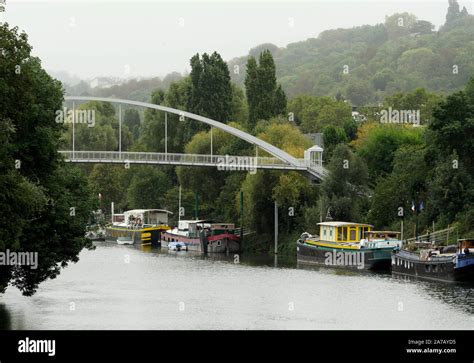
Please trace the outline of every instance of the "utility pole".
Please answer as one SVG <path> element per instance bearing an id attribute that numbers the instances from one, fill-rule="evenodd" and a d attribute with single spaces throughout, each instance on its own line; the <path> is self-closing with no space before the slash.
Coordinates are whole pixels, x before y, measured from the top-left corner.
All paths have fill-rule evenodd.
<path id="1" fill-rule="evenodd" d="M 198 220 L 199 201 L 199 197 L 197 191 L 195 194 L 195 220 Z"/>
<path id="2" fill-rule="evenodd" d="M 119 104 L 119 151 L 120 157 L 121 159 L 122 143 L 121 139 L 122 133 L 121 131 L 122 127 L 122 113 L 121 104 Z"/>
<path id="3" fill-rule="evenodd" d="M 113 225 L 114 222 L 114 202 L 111 202 L 111 221 Z"/>
<path id="4" fill-rule="evenodd" d="M 278 205 L 276 201 L 275 200 L 274 209 L 274 216 L 275 224 L 274 222 L 275 227 L 274 236 L 275 234 L 274 249 L 274 253 L 277 254 L 278 252 Z"/>
<path id="5" fill-rule="evenodd" d="M 179 202 L 178 217 L 178 221 L 180 221 L 181 213 L 181 184 L 179 187 Z"/>
<path id="6" fill-rule="evenodd" d="M 167 112 L 165 112 L 165 156 L 167 161 L 167 131 L 168 133 L 167 128 Z"/>
<path id="7" fill-rule="evenodd" d="M 75 152 L 75 117 L 75 103 L 73 100 L 73 116 L 72 133 L 72 157 L 74 160 Z M 64 117 L 66 117 L 65 115 Z"/>
<path id="8" fill-rule="evenodd" d="M 240 225 L 240 241 L 241 245 L 240 249 L 242 250 L 243 244 L 244 235 L 243 234 L 243 225 L 244 211 L 243 196 L 243 192 L 241 189 L 240 194 L 240 220 L 241 218 Z"/>

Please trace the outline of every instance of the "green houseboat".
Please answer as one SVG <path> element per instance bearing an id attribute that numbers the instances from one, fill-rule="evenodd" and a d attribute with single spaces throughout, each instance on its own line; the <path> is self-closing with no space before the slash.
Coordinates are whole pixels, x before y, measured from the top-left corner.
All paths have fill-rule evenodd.
<path id="1" fill-rule="evenodd" d="M 319 223 L 320 231 L 320 236 L 312 236 L 307 233 L 303 233 L 297 243 L 297 258 L 299 263 L 350 268 L 365 269 L 390 269 L 391 253 L 394 248 L 399 248 L 402 242 L 398 238 L 398 232 L 384 231 L 372 231 L 373 226 L 368 224 L 345 222 L 334 222 Z"/>

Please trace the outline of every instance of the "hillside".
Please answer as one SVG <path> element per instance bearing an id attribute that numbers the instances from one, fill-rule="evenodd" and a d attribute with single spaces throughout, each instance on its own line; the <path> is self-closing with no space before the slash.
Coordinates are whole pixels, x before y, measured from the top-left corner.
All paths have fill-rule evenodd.
<path id="1" fill-rule="evenodd" d="M 281 49 L 272 44 L 263 44 L 251 50 L 249 55 L 255 55 L 264 49 L 270 49 L 275 59 L 278 78 L 290 99 L 300 94 L 335 96 L 339 94 L 350 100 L 355 105 L 364 105 L 377 103 L 387 96 L 399 91 L 408 91 L 422 86 L 430 91 L 448 93 L 460 89 L 474 73 L 474 16 L 468 14 L 466 10 L 459 11 L 456 2 L 452 2 L 448 11 L 446 24 L 438 31 L 433 31 L 433 26 L 427 21 L 417 19 L 415 15 L 405 13 L 388 16 L 384 24 L 368 25 L 346 29 L 326 30 L 317 37 L 291 44 Z M 240 67 L 239 75 L 231 72 L 234 82 L 242 86 L 245 75 L 245 66 L 248 56 L 232 59 L 229 63 L 231 71 L 236 64 Z"/>
<path id="2" fill-rule="evenodd" d="M 429 91 L 445 94 L 449 94 L 462 88 L 474 73 L 474 16 L 470 15 L 464 7 L 461 11 L 455 0 L 449 0 L 450 4 L 446 17 L 446 23 L 437 31 L 433 30 L 433 25 L 427 21 L 418 19 L 415 15 L 407 13 L 389 15 L 383 24 L 361 26 L 348 29 L 325 30 L 318 37 L 290 44 L 282 48 L 272 44 L 262 44 L 250 50 L 249 55 L 232 59 L 228 63 L 232 80 L 242 88 L 246 72 L 246 63 L 249 56 L 257 57 L 264 48 L 270 50 L 275 60 L 278 80 L 282 85 L 289 99 L 302 94 L 321 96 L 341 96 L 349 100 L 354 105 L 373 105 L 382 102 L 385 97 L 400 91 L 411 91 L 417 88 L 424 88 Z M 87 83 L 82 82 L 72 87 L 65 85 L 68 94 L 126 98 L 144 101 L 149 99 L 153 90 L 159 88 L 166 90 L 171 82 L 180 80 L 183 76 L 177 73 L 171 73 L 162 80 L 158 78 L 138 81 L 132 80 L 120 85 L 107 88 L 91 88 Z M 239 65 L 239 74 L 234 73 L 235 65 Z"/>

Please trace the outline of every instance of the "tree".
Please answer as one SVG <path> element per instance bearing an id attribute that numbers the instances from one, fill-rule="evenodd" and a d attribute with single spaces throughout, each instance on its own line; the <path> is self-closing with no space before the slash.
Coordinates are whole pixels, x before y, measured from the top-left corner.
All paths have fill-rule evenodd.
<path id="1" fill-rule="evenodd" d="M 447 12 L 446 17 L 445 27 L 448 27 L 454 24 L 459 18 L 461 14 L 459 9 L 459 5 L 457 1 L 455 0 L 448 0 L 449 5 L 448 8 Z"/>
<path id="2" fill-rule="evenodd" d="M 393 171 L 385 177 L 378 177 L 371 201 L 370 210 L 368 216 L 369 220 L 380 228 L 388 228 L 399 221 L 402 216 L 409 219 L 413 217 L 410 210 L 413 201 L 417 204 L 422 200 L 429 209 L 431 204 L 427 203 L 426 190 L 426 181 L 429 177 L 429 168 L 425 161 L 426 150 L 423 145 L 415 145 L 405 144 L 395 151 L 393 159 Z M 404 214 L 399 215 L 400 211 Z"/>
<path id="3" fill-rule="evenodd" d="M 351 101 L 352 105 L 357 106 L 363 106 L 367 105 L 371 103 L 373 99 L 373 92 L 370 86 L 370 84 L 366 81 L 352 79 L 349 83 L 346 89 L 346 98 Z"/>
<path id="4" fill-rule="evenodd" d="M 385 98 L 384 103 L 385 109 L 390 107 L 395 110 L 415 110 L 420 112 L 420 124 L 428 124 L 433 117 L 433 113 L 443 99 L 442 95 L 428 92 L 423 88 L 418 88 L 410 92 L 398 92 Z"/>
<path id="5" fill-rule="evenodd" d="M 274 102 L 275 106 L 274 115 L 284 115 L 286 114 L 287 102 L 287 98 L 280 84 L 276 87 L 275 94 L 275 98 Z"/>
<path id="6" fill-rule="evenodd" d="M 118 118 L 113 107 L 110 103 L 93 101 L 85 103 L 79 106 L 77 110 L 87 112 L 87 118 L 89 122 L 91 113 L 94 112 L 94 122 L 82 123 L 78 123 L 74 125 L 75 131 L 75 150 L 115 151 L 119 151 L 119 133 L 120 131 Z M 133 142 L 133 136 L 127 125 L 123 124 L 121 131 L 121 146 L 124 151 L 129 149 Z M 67 145 L 72 149 L 72 125 L 68 125 L 67 131 L 63 133 L 62 138 Z"/>
<path id="7" fill-rule="evenodd" d="M 474 77 L 466 86 L 465 90 L 453 94 L 447 97 L 445 101 L 434 111 L 433 118 L 428 127 L 427 138 L 431 155 L 431 160 L 442 159 L 446 155 L 456 152 L 461 160 L 471 171 L 474 166 L 474 161 L 472 156 L 472 152 L 474 145 L 474 139 L 472 136 L 474 132 L 474 99 L 473 95 L 474 83 Z"/>
<path id="8" fill-rule="evenodd" d="M 423 20 L 419 20 L 412 26 L 411 31 L 413 33 L 426 34 L 430 34 L 433 32 L 434 26 L 433 24 L 428 21 Z"/>
<path id="9" fill-rule="evenodd" d="M 165 113 L 157 110 L 147 109 L 144 114 L 144 120 L 141 129 L 141 134 L 137 148 L 142 151 L 161 152 L 165 152 Z M 179 115 L 167 113 L 167 129 L 168 133 L 167 144 L 167 148 L 168 152 L 177 153 L 182 153 L 186 144 L 196 132 L 202 128 L 199 122 L 180 117 Z M 151 99 L 152 103 L 166 106 L 180 110 L 187 110 L 192 87 L 190 76 L 179 81 L 171 83 L 166 93 L 159 89 L 155 90 L 152 94 Z"/>
<path id="10" fill-rule="evenodd" d="M 363 160 L 351 151 L 347 145 L 340 144 L 335 147 L 332 158 L 327 167 L 330 173 L 328 177 L 322 183 L 321 188 L 322 194 L 320 202 L 320 207 L 325 217 L 327 210 L 334 221 L 351 221 L 353 222 L 365 220 L 364 214 L 367 203 L 368 193 L 367 185 L 368 177 L 367 168 Z"/>
<path id="11" fill-rule="evenodd" d="M 396 13 L 390 16 L 386 16 L 385 25 L 388 35 L 389 39 L 395 39 L 404 36 L 408 35 L 410 33 L 410 29 L 416 24 L 417 20 L 416 16 L 413 15 L 406 12 L 402 13 Z"/>
<path id="12" fill-rule="evenodd" d="M 115 210 L 123 210 L 126 205 L 126 193 L 124 193 L 127 184 L 125 178 L 126 171 L 123 165 L 100 164 L 96 164 L 89 176 L 90 183 L 93 187 L 94 194 L 98 199 L 101 195 L 100 206 L 105 213 L 110 214 L 111 212 L 111 202 L 114 202 Z"/>
<path id="13" fill-rule="evenodd" d="M 135 109 L 127 109 L 125 112 L 124 119 L 124 123 L 133 135 L 133 139 L 134 141 L 138 140 L 139 136 L 140 124 L 140 116 L 139 112 Z"/>
<path id="14" fill-rule="evenodd" d="M 256 110 L 258 106 L 259 95 L 258 82 L 258 65 L 256 59 L 253 57 L 249 57 L 246 67 L 246 72 L 245 85 L 247 101 L 248 106 L 249 110 L 249 129 L 254 129 L 257 119 Z"/>
<path id="15" fill-rule="evenodd" d="M 397 125 L 383 125 L 379 124 L 372 128 L 365 140 L 361 140 L 356 149 L 358 154 L 363 157 L 367 164 L 371 180 L 375 181 L 378 176 L 391 173 L 393 167 L 393 163 L 395 152 L 403 145 L 418 145 L 423 144 L 422 129 Z"/>
<path id="16" fill-rule="evenodd" d="M 332 152 L 336 146 L 341 143 L 347 143 L 348 139 L 344 130 L 345 129 L 335 126 L 329 125 L 324 128 L 323 133 L 324 154 L 325 160 L 329 160 L 331 158 Z"/>
<path id="17" fill-rule="evenodd" d="M 234 122 L 238 122 L 239 124 L 243 126 L 247 123 L 248 117 L 248 108 L 246 102 L 245 95 L 242 89 L 233 83 L 232 84 L 232 106 L 230 119 Z"/>
<path id="18" fill-rule="evenodd" d="M 130 209 L 145 209 L 162 208 L 164 201 L 164 196 L 169 189 L 171 189 L 171 183 L 169 177 L 164 171 L 152 166 L 139 166 L 133 169 L 133 175 L 127 190 L 127 204 Z"/>
<path id="19" fill-rule="evenodd" d="M 267 49 L 260 54 L 258 64 L 254 57 L 249 57 L 247 64 L 247 68 L 245 82 L 247 101 L 249 109 L 249 129 L 253 130 L 258 120 L 267 120 L 273 117 L 286 113 L 286 97 L 280 85 L 277 85 L 275 71 L 275 65 L 272 54 Z"/>
<path id="20" fill-rule="evenodd" d="M 430 220 L 434 220 L 438 219 L 442 225 L 447 225 L 451 223 L 456 219 L 457 215 L 469 210 L 474 204 L 474 187 L 473 178 L 469 171 L 463 163 L 455 163 L 459 160 L 459 156 L 454 152 L 450 155 L 446 155 L 443 159 L 436 163 L 436 167 L 433 174 L 433 177 L 429 180 L 427 190 L 429 191 L 428 210 L 430 214 Z"/>
<path id="21" fill-rule="evenodd" d="M 342 100 L 338 100 L 325 96 L 321 97 L 302 95 L 303 96 L 298 96 L 291 100 L 288 107 L 288 111 L 294 115 L 295 123 L 301 126 L 301 130 L 306 133 L 313 133 L 322 132 L 325 127 L 330 125 L 342 127 L 348 121 L 352 119 L 352 112 L 350 104 L 347 103 Z"/>
<path id="22" fill-rule="evenodd" d="M 192 69 L 190 74 L 191 82 L 191 94 L 188 107 L 189 111 L 221 122 L 226 123 L 230 120 L 232 103 L 232 90 L 229 71 L 227 65 L 218 53 L 214 52 L 211 56 L 205 53 L 201 57 L 197 54 L 191 58 L 190 63 Z"/>
<path id="23" fill-rule="evenodd" d="M 6 22 L 0 25 L 0 45 L 2 52 L 0 59 L 0 87 L 2 94 L 0 102 L 0 183 L 2 190 L 0 201 L 0 248 L 4 251 L 8 249 L 15 252 L 38 252 L 38 267 L 34 269 L 26 265 L 0 266 L 0 292 L 3 292 L 8 284 L 15 286 L 25 295 L 32 295 L 40 283 L 47 279 L 56 277 L 65 266 L 72 262 L 77 262 L 79 252 L 85 247 L 91 247 L 91 243 L 84 239 L 85 227 L 91 212 L 95 207 L 86 179 L 78 169 L 64 162 L 58 152 L 61 134 L 64 130 L 64 125 L 55 121 L 56 110 L 62 110 L 63 97 L 61 83 L 53 79 L 43 70 L 39 59 L 31 55 L 31 50 L 26 33 L 18 33 L 18 28 L 10 28 Z"/>

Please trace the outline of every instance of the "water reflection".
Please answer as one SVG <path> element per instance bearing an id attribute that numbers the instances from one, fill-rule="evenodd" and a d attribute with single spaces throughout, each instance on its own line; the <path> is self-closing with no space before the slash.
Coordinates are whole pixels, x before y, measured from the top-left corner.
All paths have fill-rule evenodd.
<path id="1" fill-rule="evenodd" d="M 409 283 L 414 285 L 428 295 L 441 301 L 453 307 L 469 314 L 474 314 L 474 283 L 463 283 L 436 281 L 426 280 L 408 276 L 403 276 L 394 274 L 392 277 L 394 281 Z"/>
<path id="2" fill-rule="evenodd" d="M 0 329 L 471 329 L 474 310 L 474 287 L 461 285 L 400 279 L 395 278 L 389 273 L 378 273 L 320 266 L 298 265 L 295 256 L 234 254 L 227 255 L 211 254 L 206 256 L 191 252 L 171 252 L 150 246 L 121 246 L 111 243 L 97 243 L 95 251 L 82 251 L 79 262 L 63 270 L 57 279 L 45 281 L 34 297 L 25 297 L 12 288 L 7 289 L 7 293 L 0 297 Z M 70 311 L 70 301 L 76 302 L 77 310 Z M 178 310 L 181 302 L 187 307 L 184 311 Z M 399 301 L 403 302 L 404 311 L 398 309 Z M 287 309 L 290 302 L 295 310 Z"/>
<path id="3" fill-rule="evenodd" d="M 8 330 L 12 329 L 11 316 L 5 304 L 1 303 L 0 304 L 0 330 Z"/>

